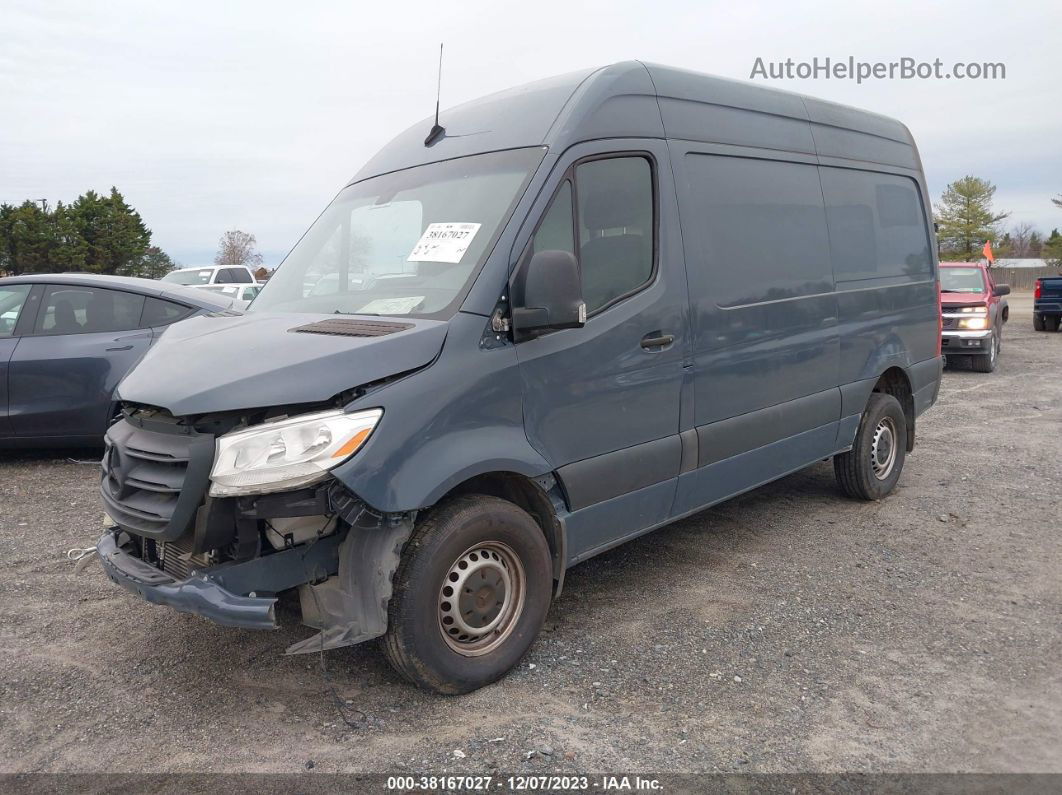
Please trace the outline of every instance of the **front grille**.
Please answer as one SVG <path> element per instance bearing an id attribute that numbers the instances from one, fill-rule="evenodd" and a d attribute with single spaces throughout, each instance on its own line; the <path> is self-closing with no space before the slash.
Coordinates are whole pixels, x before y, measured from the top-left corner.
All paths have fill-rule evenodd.
<path id="1" fill-rule="evenodd" d="M 192 525 L 197 508 L 205 496 L 214 450 L 214 436 L 200 433 L 168 416 L 155 414 L 148 418 L 129 416 L 112 425 L 105 436 L 105 451 L 102 463 L 101 496 L 106 510 L 119 527 L 134 534 L 162 541 L 174 541 Z"/>

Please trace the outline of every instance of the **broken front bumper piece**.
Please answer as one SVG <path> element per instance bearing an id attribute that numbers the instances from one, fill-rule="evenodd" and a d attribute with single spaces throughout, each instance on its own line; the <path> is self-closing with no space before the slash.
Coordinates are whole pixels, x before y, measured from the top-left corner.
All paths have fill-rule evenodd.
<path id="1" fill-rule="evenodd" d="M 384 635 L 387 628 L 387 608 L 392 592 L 392 581 L 405 543 L 411 536 L 414 514 L 378 516 L 354 500 L 336 506 L 336 511 L 349 525 L 349 530 L 243 561 L 226 563 L 196 572 L 181 581 L 122 549 L 131 543 L 129 537 L 117 529 L 103 536 L 96 547 L 103 567 L 109 578 L 147 601 L 202 616 L 222 625 L 255 629 L 277 629 L 275 612 L 276 593 L 299 588 L 304 623 L 320 632 L 288 647 L 287 654 L 309 653 L 355 644 Z"/>
<path id="2" fill-rule="evenodd" d="M 200 615 L 222 625 L 254 629 L 274 629 L 278 627 L 274 609 L 277 593 L 307 582 L 322 581 L 338 571 L 338 549 L 340 539 L 334 536 L 321 539 L 317 542 L 239 563 L 217 566 L 181 581 L 121 549 L 120 536 L 109 532 L 98 541 L 97 550 L 104 571 L 115 582 L 152 603 L 171 607 L 179 611 Z"/>

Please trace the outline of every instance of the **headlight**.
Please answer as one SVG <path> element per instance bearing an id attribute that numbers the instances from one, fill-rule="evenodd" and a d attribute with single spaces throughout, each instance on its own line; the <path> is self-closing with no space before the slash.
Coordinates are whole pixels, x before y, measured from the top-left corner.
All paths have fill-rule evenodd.
<path id="1" fill-rule="evenodd" d="M 340 410 L 320 412 L 262 424 L 222 435 L 216 441 L 216 454 L 211 476 L 210 496 L 231 496 L 264 493 L 301 487 L 322 479 L 325 473 L 353 455 L 369 437 L 383 413 L 381 408 L 347 414 Z"/>
<path id="2" fill-rule="evenodd" d="M 970 329 L 986 329 L 988 322 L 986 317 L 978 317 L 963 318 L 959 319 L 959 328 Z"/>

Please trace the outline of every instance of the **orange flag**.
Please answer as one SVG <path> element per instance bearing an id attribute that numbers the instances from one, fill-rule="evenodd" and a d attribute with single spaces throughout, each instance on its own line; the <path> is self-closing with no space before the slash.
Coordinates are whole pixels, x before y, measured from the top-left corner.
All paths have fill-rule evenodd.
<path id="1" fill-rule="evenodd" d="M 985 242 L 982 252 L 983 255 L 987 260 L 990 264 L 994 264 L 995 260 L 992 250 L 991 245 L 991 240 Z"/>

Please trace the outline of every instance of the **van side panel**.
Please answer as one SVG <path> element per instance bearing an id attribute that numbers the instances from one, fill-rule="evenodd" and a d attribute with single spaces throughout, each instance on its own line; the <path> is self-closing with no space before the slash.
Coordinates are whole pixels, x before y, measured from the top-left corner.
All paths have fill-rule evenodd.
<path id="1" fill-rule="evenodd" d="M 829 257 L 825 214 L 816 166 L 812 164 L 707 154 L 691 149 L 676 164 L 687 184 L 682 216 L 694 335 L 695 400 L 694 423 L 699 428 L 802 398 L 824 422 L 835 422 L 839 417 L 837 308 Z M 730 455 L 754 448 L 754 439 L 749 436 L 743 449 L 725 448 Z M 703 449 L 701 455 L 717 461 L 724 455 Z M 704 432 L 700 438 L 709 444 L 718 434 Z"/>
<path id="2" fill-rule="evenodd" d="M 681 476 L 671 515 L 682 515 L 785 474 L 834 453 L 842 400 L 838 385 L 839 336 L 825 213 L 817 167 L 812 157 L 793 163 L 778 152 L 757 152 L 761 157 L 749 157 L 751 150 L 672 141 L 674 166 L 682 189 L 681 211 L 693 326 L 694 429 L 697 437 L 697 467 Z"/>
<path id="3" fill-rule="evenodd" d="M 873 381 L 890 367 L 897 366 L 907 372 L 913 365 L 936 357 L 937 297 L 934 255 L 920 183 L 909 175 L 823 165 L 819 169 L 825 201 L 832 263 L 837 287 L 837 302 L 840 331 L 840 384 Z M 861 412 L 870 388 L 849 391 L 845 414 Z"/>
<path id="4" fill-rule="evenodd" d="M 702 467 L 680 477 L 673 510 L 674 519 L 710 506 L 799 470 L 820 459 L 832 454 L 835 450 L 838 422 L 834 422 L 789 436 L 774 442 Z"/>

